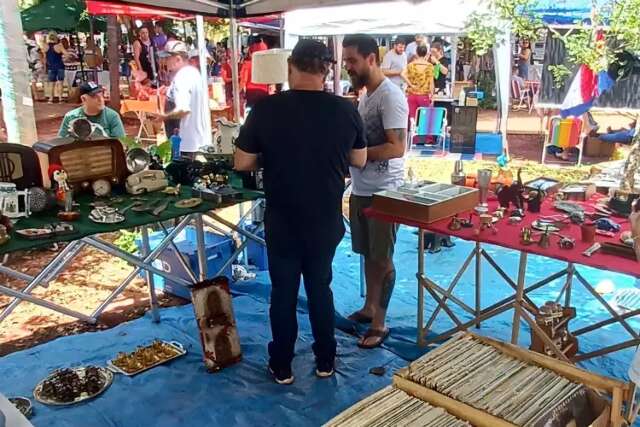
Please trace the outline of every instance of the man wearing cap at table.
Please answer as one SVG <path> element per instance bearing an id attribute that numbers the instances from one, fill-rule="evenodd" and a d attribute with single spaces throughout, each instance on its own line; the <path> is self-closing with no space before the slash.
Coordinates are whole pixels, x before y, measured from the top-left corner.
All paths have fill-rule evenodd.
<path id="1" fill-rule="evenodd" d="M 298 330 L 296 311 L 301 275 L 304 282 L 314 343 L 312 347 L 316 358 L 316 376 L 325 378 L 333 375 L 336 352 L 334 303 L 331 289 L 333 260 L 336 248 L 345 233 L 342 215 L 342 196 L 349 165 L 360 169 L 366 162 L 366 146 L 362 121 L 355 107 L 345 99 L 323 91 L 325 78 L 333 61 L 330 51 L 324 44 L 314 40 L 301 40 L 294 48 L 288 62 L 290 90 L 257 101 L 240 130 L 234 164 L 236 170 L 255 170 L 258 166 L 258 154 L 262 156 L 264 171 L 264 188 L 266 201 L 265 232 L 270 276 L 272 281 L 270 317 L 273 340 L 269 344 L 269 369 L 277 384 L 292 384 L 294 379 L 291 367 Z"/>
<path id="2" fill-rule="evenodd" d="M 114 110 L 105 105 L 104 94 L 104 88 L 93 82 L 84 82 L 79 88 L 80 98 L 82 102 L 81 106 L 66 113 L 64 117 L 58 133 L 58 137 L 66 137 L 70 136 L 70 127 L 73 121 L 80 118 L 88 119 L 92 123 L 96 125 L 97 133 L 102 135 L 92 135 L 115 138 L 121 138 L 125 136 L 125 132 L 123 124 L 119 114 Z"/>
<path id="3" fill-rule="evenodd" d="M 164 51 L 159 52 L 159 57 L 165 57 L 167 67 L 170 73 L 174 75 L 167 93 L 167 97 L 175 106 L 172 111 L 161 114 L 155 114 L 157 120 L 162 121 L 173 119 L 180 119 L 179 134 L 181 139 L 180 150 L 183 157 L 193 158 L 200 148 L 211 144 L 211 132 L 206 123 L 206 115 L 210 114 L 206 105 L 208 94 L 204 91 L 201 75 L 197 68 L 189 64 L 189 50 L 184 42 L 177 40 L 171 40 L 166 43 Z"/>

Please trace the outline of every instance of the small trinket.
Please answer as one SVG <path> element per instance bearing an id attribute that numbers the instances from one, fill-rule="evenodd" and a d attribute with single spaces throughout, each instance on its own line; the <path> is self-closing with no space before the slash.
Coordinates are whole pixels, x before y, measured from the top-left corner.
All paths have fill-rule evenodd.
<path id="1" fill-rule="evenodd" d="M 565 236 L 560 236 L 560 240 L 558 242 L 559 247 L 562 249 L 573 249 L 575 246 L 575 240 L 569 237 Z"/>
<path id="2" fill-rule="evenodd" d="M 550 236 L 548 232 L 544 232 L 540 237 L 538 244 L 541 248 L 546 249 L 550 246 Z"/>
<path id="3" fill-rule="evenodd" d="M 601 248 L 601 244 L 596 242 L 593 245 L 583 252 L 583 255 L 589 257 L 591 256 L 597 251 Z"/>
<path id="4" fill-rule="evenodd" d="M 498 208 L 493 214 L 493 217 L 499 220 L 500 219 L 504 218 L 504 214 L 506 209 L 501 207 L 502 208 Z"/>
<path id="5" fill-rule="evenodd" d="M 461 229 L 462 227 L 461 219 L 456 216 L 455 216 L 451 218 L 451 219 L 448 226 L 448 229 L 452 231 L 457 231 Z"/>
<path id="6" fill-rule="evenodd" d="M 608 218 L 600 218 L 594 222 L 598 230 L 610 231 L 611 232 L 616 232 L 620 231 L 620 225 L 614 221 Z"/>
<path id="7" fill-rule="evenodd" d="M 527 227 L 521 228 L 520 239 L 521 244 L 525 245 L 529 245 L 535 242 L 533 240 L 532 237 L 532 232 L 531 228 Z"/>
<path id="8" fill-rule="evenodd" d="M 515 216 L 511 216 L 513 217 L 510 217 L 508 222 L 513 225 L 516 224 L 520 223 L 522 221 L 522 217 Z"/>
<path id="9" fill-rule="evenodd" d="M 539 213 L 544 196 L 544 194 L 542 191 L 534 190 L 529 193 L 527 200 L 527 207 L 530 212 L 535 213 Z"/>
<path id="10" fill-rule="evenodd" d="M 515 217 L 524 218 L 525 214 L 523 209 L 518 208 L 518 209 L 513 210 L 510 215 L 510 217 Z"/>

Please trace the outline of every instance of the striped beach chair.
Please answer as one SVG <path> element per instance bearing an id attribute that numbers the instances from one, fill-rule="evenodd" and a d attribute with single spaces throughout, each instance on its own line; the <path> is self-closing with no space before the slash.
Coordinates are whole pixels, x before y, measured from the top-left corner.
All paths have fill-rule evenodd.
<path id="1" fill-rule="evenodd" d="M 580 167 L 583 153 L 584 143 L 586 135 L 583 131 L 583 123 L 582 119 L 575 117 L 562 118 L 559 116 L 554 116 L 549 119 L 548 126 L 545 127 L 545 141 L 543 145 L 542 158 L 542 164 L 544 164 L 547 153 L 547 146 L 556 146 L 565 150 L 574 147 L 578 148 L 579 152 L 577 163 Z"/>
<path id="2" fill-rule="evenodd" d="M 415 138 L 418 137 L 424 140 L 428 136 L 432 136 L 436 138 L 436 143 L 433 145 L 441 144 L 442 150 L 443 152 L 445 143 L 447 124 L 447 112 L 445 108 L 441 107 L 419 107 L 416 111 L 416 117 L 411 119 L 411 131 L 409 140 L 411 145 L 415 145 Z"/>

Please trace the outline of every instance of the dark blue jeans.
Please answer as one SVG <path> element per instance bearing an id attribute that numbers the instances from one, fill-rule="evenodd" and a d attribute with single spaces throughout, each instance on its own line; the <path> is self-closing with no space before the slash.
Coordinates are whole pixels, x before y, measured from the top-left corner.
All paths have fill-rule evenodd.
<path id="1" fill-rule="evenodd" d="M 629 144 L 632 140 L 634 135 L 635 129 L 628 129 L 599 135 L 599 138 L 601 141 L 615 143 Z"/>
<path id="2" fill-rule="evenodd" d="M 292 239 L 292 244 L 285 247 L 269 248 L 269 238 L 267 244 L 269 271 L 272 283 L 270 316 L 273 341 L 268 346 L 271 366 L 275 368 L 291 366 L 298 333 L 297 312 L 297 301 L 301 277 L 302 275 L 308 302 L 309 315 L 314 339 L 313 350 L 317 360 L 333 361 L 336 355 L 335 324 L 333 295 L 330 286 L 332 279 L 332 263 L 337 245 L 328 245 L 324 249 L 303 238 L 296 239 L 290 230 L 279 235 L 281 239 Z M 270 237 L 277 238 L 277 232 L 272 232 Z"/>

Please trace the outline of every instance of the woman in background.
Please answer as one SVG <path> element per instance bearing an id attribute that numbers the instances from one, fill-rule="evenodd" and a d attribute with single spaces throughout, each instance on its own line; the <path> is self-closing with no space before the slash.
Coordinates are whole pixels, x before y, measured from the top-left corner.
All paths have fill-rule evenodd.
<path id="1" fill-rule="evenodd" d="M 531 51 L 530 42 L 527 40 L 522 40 L 520 52 L 518 56 L 518 73 L 521 78 L 525 80 L 529 80 L 529 66 L 531 59 Z"/>
<path id="2" fill-rule="evenodd" d="M 65 66 L 63 61 L 63 57 L 67 52 L 65 48 L 59 40 L 58 34 L 52 32 L 47 35 L 47 44 L 42 49 L 45 59 L 45 67 L 47 74 L 47 90 L 50 94 L 48 103 L 53 103 L 54 96 L 58 97 L 61 102 L 63 83 L 65 76 Z"/>
<path id="3" fill-rule="evenodd" d="M 407 90 L 407 97 L 409 109 L 409 119 L 415 119 L 416 112 L 419 107 L 428 107 L 432 105 L 432 98 L 434 91 L 434 66 L 429 60 L 427 56 L 429 50 L 426 45 L 419 45 L 416 50 L 416 56 L 414 61 L 407 65 L 401 76 L 408 85 Z"/>

